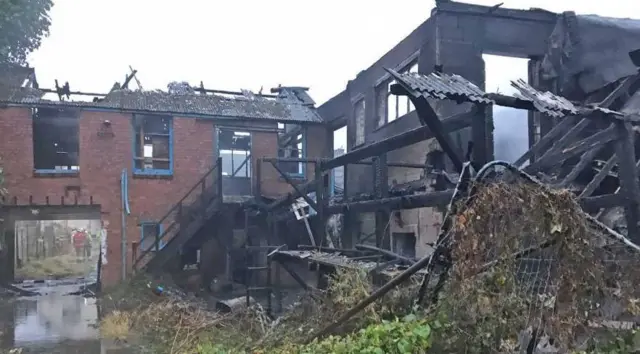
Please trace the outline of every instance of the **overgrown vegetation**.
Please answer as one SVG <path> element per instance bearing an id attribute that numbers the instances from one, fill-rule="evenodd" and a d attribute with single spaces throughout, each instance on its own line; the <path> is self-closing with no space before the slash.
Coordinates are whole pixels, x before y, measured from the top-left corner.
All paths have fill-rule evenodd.
<path id="1" fill-rule="evenodd" d="M 258 305 L 226 315 L 213 314 L 201 304 L 152 295 L 147 287 L 142 292 L 155 300 L 141 305 L 124 307 L 103 319 L 101 328 L 104 336 L 124 341 L 142 338 L 144 343 L 153 343 L 153 353 L 199 353 L 203 354 L 282 353 L 503 353 L 522 352 L 529 344 L 565 353 L 635 353 L 640 347 L 640 333 L 631 329 L 640 311 L 640 302 L 637 289 L 639 255 L 621 242 L 605 236 L 603 231 L 586 218 L 570 192 L 552 191 L 531 183 L 494 183 L 479 187 L 477 195 L 457 214 L 448 236 L 453 263 L 436 303 L 414 304 L 419 278 L 407 283 L 374 303 L 345 324 L 332 336 L 304 344 L 304 340 L 336 319 L 371 293 L 372 285 L 366 273 L 351 269 L 338 270 L 331 279 L 326 293 L 305 295 L 279 319 L 272 321 Z M 126 297 L 134 298 L 129 290 Z"/>
<path id="2" fill-rule="evenodd" d="M 0 0 L 0 38 L 0 63 L 4 62 L 22 64 L 26 63 L 27 55 L 39 47 L 42 39 L 48 35 L 51 22 L 48 14 L 53 5 L 53 0 Z"/>
<path id="3" fill-rule="evenodd" d="M 430 334 L 430 328 L 422 315 L 405 316 L 413 312 L 412 299 L 418 285 L 416 280 L 389 294 L 385 298 L 357 316 L 335 336 L 306 345 L 299 344 L 312 333 L 334 320 L 345 311 L 370 294 L 372 289 L 366 273 L 356 270 L 346 269 L 338 271 L 331 279 L 327 296 L 309 294 L 303 297 L 280 319 L 271 321 L 260 306 L 254 306 L 229 314 L 214 314 L 206 309 L 205 305 L 194 301 L 176 300 L 172 297 L 155 297 L 141 280 L 134 285 L 143 291 L 136 290 L 129 292 L 127 303 L 114 304 L 121 309 L 112 312 L 101 321 L 101 334 L 106 337 L 129 342 L 142 342 L 145 347 L 152 345 L 154 353 L 303 353 L 352 353 L 352 348 L 361 348 L 358 352 L 369 353 L 364 349 L 382 346 L 397 348 L 385 353 L 419 353 L 418 347 L 426 350 Z M 132 300 L 134 292 L 150 300 L 146 303 Z M 386 337 L 381 334 L 390 331 Z M 107 296 L 113 298 L 114 294 Z"/>
<path id="4" fill-rule="evenodd" d="M 571 193 L 567 191 L 550 191 L 543 187 L 525 183 L 494 183 L 480 188 L 474 200 L 457 216 L 451 233 L 453 266 L 448 281 L 432 314 L 444 326 L 435 331 L 434 346 L 438 352 L 459 353 L 511 352 L 525 348 L 534 333 L 540 340 L 540 346 L 546 345 L 563 351 L 579 349 L 598 351 L 611 344 L 610 335 L 619 335 L 606 329 L 606 320 L 613 321 L 616 326 L 638 314 L 636 306 L 639 255 L 620 243 L 606 238 L 588 222 Z"/>

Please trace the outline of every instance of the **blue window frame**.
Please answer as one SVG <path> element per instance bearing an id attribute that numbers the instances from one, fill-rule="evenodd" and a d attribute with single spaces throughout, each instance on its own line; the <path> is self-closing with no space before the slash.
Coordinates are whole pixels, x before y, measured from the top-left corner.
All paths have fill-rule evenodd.
<path id="1" fill-rule="evenodd" d="M 163 225 L 158 223 L 154 221 L 144 221 L 140 223 L 140 230 L 141 234 L 140 241 L 140 247 L 139 245 L 140 252 L 144 252 L 148 249 L 154 247 L 156 236 L 160 237 L 163 232 Z M 159 245 L 159 249 L 163 248 L 165 244 L 163 240 L 160 240 Z"/>
<path id="2" fill-rule="evenodd" d="M 307 138 L 306 129 L 301 126 L 292 125 L 290 129 L 290 124 L 285 124 L 284 128 L 279 132 L 278 143 L 278 157 L 289 158 L 306 158 L 306 148 Z M 306 174 L 306 168 L 307 164 L 303 162 L 294 162 L 280 161 L 279 166 L 281 170 L 291 177 L 296 178 L 304 178 Z"/>
<path id="3" fill-rule="evenodd" d="M 132 145 L 133 149 L 133 171 L 134 175 L 151 175 L 168 176 L 173 175 L 173 129 L 172 125 L 173 121 L 172 117 L 157 115 L 134 115 L 132 119 L 133 139 Z"/>

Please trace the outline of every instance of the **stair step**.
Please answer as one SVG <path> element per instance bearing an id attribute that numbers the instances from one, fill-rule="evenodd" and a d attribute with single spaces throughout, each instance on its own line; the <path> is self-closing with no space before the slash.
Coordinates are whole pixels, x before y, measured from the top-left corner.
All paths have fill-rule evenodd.
<path id="1" fill-rule="evenodd" d="M 266 266 L 259 266 L 257 267 L 247 267 L 246 269 L 250 271 L 253 271 L 266 270 L 270 268 Z"/>

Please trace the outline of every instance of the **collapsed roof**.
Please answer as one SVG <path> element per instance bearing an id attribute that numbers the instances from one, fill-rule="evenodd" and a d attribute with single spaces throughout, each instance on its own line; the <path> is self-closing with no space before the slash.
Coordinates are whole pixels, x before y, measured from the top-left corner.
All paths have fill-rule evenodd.
<path id="1" fill-rule="evenodd" d="M 103 98 L 94 102 L 76 101 L 58 101 L 43 99 L 44 92 L 38 89 L 21 87 L 13 85 L 13 81 L 4 81 L 0 75 L 0 103 L 8 105 L 48 107 L 72 107 L 123 111 L 135 113 L 179 115 L 231 119 L 286 121 L 313 123 L 321 123 L 322 119 L 315 108 L 315 103 L 306 92 L 306 88 L 298 87 L 278 87 L 276 97 L 267 97 L 248 92 L 230 97 L 216 94 L 204 94 L 193 92 L 179 92 L 128 90 L 113 90 Z"/>

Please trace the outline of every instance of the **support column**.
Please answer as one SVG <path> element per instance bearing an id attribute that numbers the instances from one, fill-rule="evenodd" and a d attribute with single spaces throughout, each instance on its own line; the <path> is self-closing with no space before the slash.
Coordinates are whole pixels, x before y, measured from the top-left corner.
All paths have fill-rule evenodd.
<path id="1" fill-rule="evenodd" d="M 377 198 L 387 198 L 389 194 L 388 181 L 388 170 L 386 153 L 375 158 L 373 162 L 374 174 L 374 193 Z M 384 249 L 390 249 L 389 224 L 389 210 L 382 208 L 375 212 L 375 223 L 376 243 L 376 247 Z"/>
<path id="2" fill-rule="evenodd" d="M 638 223 L 640 220 L 640 185 L 637 183 L 638 179 L 638 174 L 635 167 L 636 161 L 632 125 L 628 122 L 617 121 L 616 123 L 616 130 L 618 134 L 618 139 L 616 151 L 619 163 L 619 178 L 621 190 L 620 192 L 627 200 L 625 208 L 625 214 L 627 225 L 629 239 L 636 243 L 640 243 L 640 227 Z"/>

